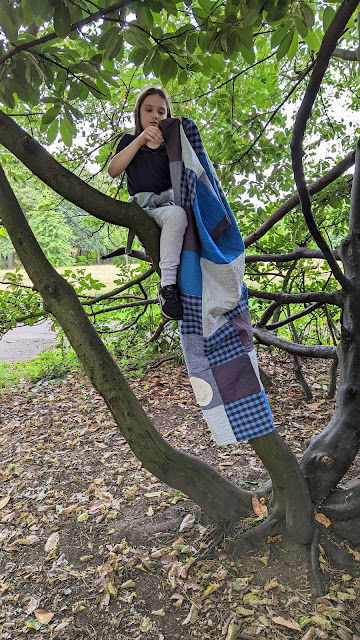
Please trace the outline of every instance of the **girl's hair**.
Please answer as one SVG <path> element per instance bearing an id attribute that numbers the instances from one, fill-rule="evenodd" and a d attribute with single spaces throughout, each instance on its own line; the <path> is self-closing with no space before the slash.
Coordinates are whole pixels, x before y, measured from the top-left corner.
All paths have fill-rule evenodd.
<path id="1" fill-rule="evenodd" d="M 158 94 L 165 101 L 167 108 L 167 118 L 171 118 L 171 106 L 169 98 L 163 89 L 154 87 L 149 87 L 141 92 L 138 97 L 134 109 L 135 129 L 134 133 L 137 137 L 143 130 L 140 119 L 140 108 L 145 99 L 150 95 Z"/>

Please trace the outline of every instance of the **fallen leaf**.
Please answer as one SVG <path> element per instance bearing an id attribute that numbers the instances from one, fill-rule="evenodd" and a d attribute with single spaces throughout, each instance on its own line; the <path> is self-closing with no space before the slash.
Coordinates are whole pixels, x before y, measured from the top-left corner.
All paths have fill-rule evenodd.
<path id="1" fill-rule="evenodd" d="M 158 610 L 152 610 L 151 613 L 152 615 L 161 616 L 161 617 L 165 616 L 165 612 L 163 608 L 162 608 Z"/>
<path id="2" fill-rule="evenodd" d="M 43 625 L 47 625 L 51 621 L 54 616 L 54 613 L 52 613 L 46 610 L 42 609 L 38 609 L 34 611 L 34 614 L 38 622 L 39 622 Z"/>
<path id="3" fill-rule="evenodd" d="M 256 495 L 252 495 L 252 505 L 254 513 L 258 516 L 263 516 L 266 518 L 268 514 L 268 510 L 266 505 L 259 501 L 259 500 Z"/>
<path id="4" fill-rule="evenodd" d="M 215 583 L 211 583 L 206 589 L 204 593 L 205 597 L 206 596 L 216 591 L 220 586 L 219 584 Z"/>
<path id="5" fill-rule="evenodd" d="M 236 640 L 236 639 L 241 628 L 239 625 L 231 621 L 227 630 L 227 634 L 225 640 Z"/>
<path id="6" fill-rule="evenodd" d="M 60 538 L 60 536 L 59 532 L 54 532 L 54 533 L 50 535 L 45 544 L 45 551 L 48 553 L 56 548 Z"/>
<path id="7" fill-rule="evenodd" d="M 303 637 L 302 636 L 301 640 L 314 640 L 316 632 L 316 631 L 315 627 L 310 627 Z"/>
<path id="8" fill-rule="evenodd" d="M 299 631 L 301 631 L 301 627 L 300 626 L 295 620 L 291 619 L 286 619 L 280 616 L 279 616 L 272 618 L 272 622 L 280 626 L 281 626 Z"/>
<path id="9" fill-rule="evenodd" d="M 326 528 L 330 526 L 331 525 L 331 521 L 322 513 L 315 513 L 315 520 L 320 523 L 324 525 Z"/>
<path id="10" fill-rule="evenodd" d="M 5 507 L 8 503 L 10 499 L 10 495 L 6 496 L 0 500 L 0 510 Z"/>
<path id="11" fill-rule="evenodd" d="M 179 528 L 179 532 L 181 532 L 185 530 L 191 529 L 195 521 L 195 515 L 190 513 L 183 518 Z"/>
<path id="12" fill-rule="evenodd" d="M 197 607 L 193 604 L 191 607 L 189 612 L 187 616 L 183 621 L 181 624 L 184 625 L 190 624 L 196 620 L 198 612 L 197 609 Z"/>

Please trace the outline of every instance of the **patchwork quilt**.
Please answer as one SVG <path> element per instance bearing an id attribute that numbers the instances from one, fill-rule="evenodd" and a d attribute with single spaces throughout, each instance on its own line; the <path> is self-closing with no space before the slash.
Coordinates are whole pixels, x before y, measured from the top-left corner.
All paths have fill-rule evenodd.
<path id="1" fill-rule="evenodd" d="M 246 286 L 243 281 L 245 261 L 244 244 L 233 215 L 206 152 L 195 122 L 188 118 L 177 119 L 171 118 L 160 123 L 169 158 L 170 172 L 176 203 L 184 208 L 188 217 L 188 226 L 185 235 L 179 270 L 179 284 L 184 312 L 184 318 L 179 324 L 183 352 L 193 390 L 209 427 L 217 444 L 223 445 L 255 438 L 271 432 L 274 428 L 270 407 L 261 383 L 253 341 Z"/>

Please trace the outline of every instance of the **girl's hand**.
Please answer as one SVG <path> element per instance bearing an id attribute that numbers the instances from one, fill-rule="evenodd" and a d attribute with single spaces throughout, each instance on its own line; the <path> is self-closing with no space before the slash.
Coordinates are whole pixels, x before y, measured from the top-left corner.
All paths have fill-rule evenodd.
<path id="1" fill-rule="evenodd" d="M 155 148 L 160 146 L 164 141 L 161 131 L 157 125 L 149 125 L 139 136 L 139 141 L 143 144 L 154 145 Z"/>

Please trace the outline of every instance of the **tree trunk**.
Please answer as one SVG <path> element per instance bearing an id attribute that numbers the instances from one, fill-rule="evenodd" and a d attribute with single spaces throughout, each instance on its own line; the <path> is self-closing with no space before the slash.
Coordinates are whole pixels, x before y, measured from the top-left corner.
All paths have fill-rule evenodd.
<path id="1" fill-rule="evenodd" d="M 14 268 L 15 264 L 15 255 L 13 252 L 9 252 L 7 256 L 7 268 L 12 269 Z"/>

